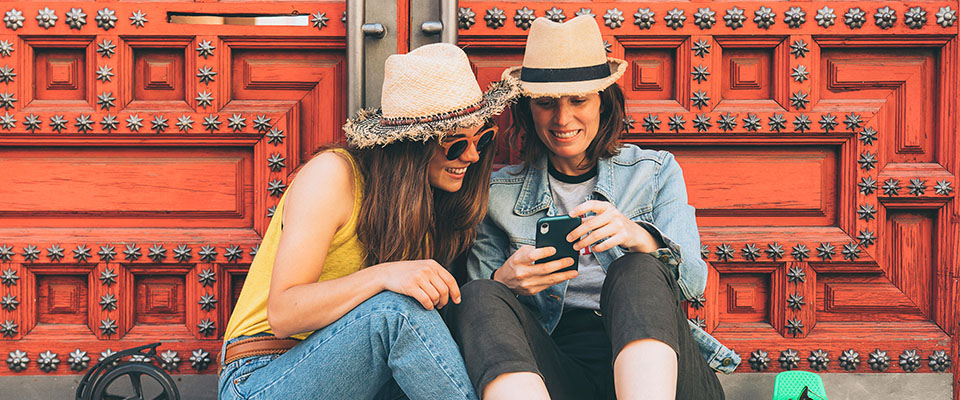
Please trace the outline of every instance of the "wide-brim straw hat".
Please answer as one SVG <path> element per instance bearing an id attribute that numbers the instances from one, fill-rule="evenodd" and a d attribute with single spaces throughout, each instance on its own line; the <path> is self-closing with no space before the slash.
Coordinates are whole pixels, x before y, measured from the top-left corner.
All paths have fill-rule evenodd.
<path id="1" fill-rule="evenodd" d="M 618 80 L 626 71 L 627 61 L 607 56 L 602 37 L 596 20 L 588 15 L 583 15 L 572 19 L 564 23 L 555 22 L 546 18 L 538 18 L 532 23 L 527 41 L 522 65 L 506 69 L 501 76 L 505 80 L 514 80 L 519 82 L 522 94 L 532 97 L 551 97 L 574 96 L 600 92 Z"/>
<path id="2" fill-rule="evenodd" d="M 519 94 L 519 88 L 516 82 L 494 82 L 486 93 L 481 91 L 466 55 L 459 47 L 451 44 L 438 43 L 423 46 L 403 55 L 392 55 L 386 59 L 380 109 L 361 110 L 357 115 L 347 121 L 343 128 L 350 145 L 359 148 L 382 146 L 402 140 L 415 141 L 442 140 L 444 135 L 460 128 L 476 126 L 502 112 Z"/>

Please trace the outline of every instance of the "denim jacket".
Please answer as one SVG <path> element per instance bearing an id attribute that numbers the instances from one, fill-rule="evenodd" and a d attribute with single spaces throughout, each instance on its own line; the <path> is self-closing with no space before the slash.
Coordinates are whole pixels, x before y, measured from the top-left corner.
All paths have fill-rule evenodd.
<path id="1" fill-rule="evenodd" d="M 702 293 L 706 284 L 707 268 L 699 253 L 700 247 L 694 208 L 688 204 L 682 172 L 671 153 L 644 149 L 629 144 L 622 146 L 618 155 L 598 160 L 597 183 L 591 198 L 609 202 L 627 217 L 644 227 L 666 247 L 658 250 L 656 256 L 673 270 L 684 297 L 690 299 Z M 488 215 L 477 229 L 477 236 L 467 261 L 467 269 L 470 279 L 489 278 L 521 245 L 535 245 L 536 222 L 540 217 L 558 215 L 548 184 L 546 157 L 542 157 L 523 173 L 521 165 L 508 166 L 494 173 L 491 179 Z M 546 330 L 551 333 L 560 320 L 568 281 L 562 282 L 531 296 L 519 296 L 519 300 L 533 309 Z M 692 333 L 710 367 L 729 374 L 740 364 L 740 357 L 697 326 L 690 323 Z M 626 250 L 618 246 L 606 251 L 593 253 L 604 270 Z"/>

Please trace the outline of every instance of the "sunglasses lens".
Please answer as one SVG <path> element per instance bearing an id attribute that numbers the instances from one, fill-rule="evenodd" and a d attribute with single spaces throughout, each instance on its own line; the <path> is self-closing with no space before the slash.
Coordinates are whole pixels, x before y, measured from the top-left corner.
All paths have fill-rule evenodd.
<path id="1" fill-rule="evenodd" d="M 466 149 L 468 145 L 468 140 L 459 140 L 449 145 L 451 146 L 447 149 L 446 156 L 447 160 L 451 161 L 457 159 L 463 154 Z"/>
<path id="2" fill-rule="evenodd" d="M 478 152 L 483 151 L 488 146 L 492 143 L 494 135 L 494 130 L 491 129 L 484 133 L 478 141 L 476 145 Z"/>

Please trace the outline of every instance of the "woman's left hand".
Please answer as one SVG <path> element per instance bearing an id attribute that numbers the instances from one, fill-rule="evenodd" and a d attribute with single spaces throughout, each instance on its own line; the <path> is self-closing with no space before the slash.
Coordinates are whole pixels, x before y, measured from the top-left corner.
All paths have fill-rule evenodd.
<path id="1" fill-rule="evenodd" d="M 602 252 L 619 245 L 628 249 L 633 252 L 654 252 L 661 246 L 653 236 L 645 229 L 625 216 L 609 202 L 595 200 L 591 200 L 577 206 L 568 214 L 572 217 L 577 217 L 592 212 L 596 215 L 583 218 L 581 224 L 567 235 L 566 239 L 571 242 L 576 241 L 573 246 L 576 251 L 592 245 L 603 239 L 607 239 L 593 247 L 592 251 Z M 575 241 L 585 235 L 581 240 Z"/>

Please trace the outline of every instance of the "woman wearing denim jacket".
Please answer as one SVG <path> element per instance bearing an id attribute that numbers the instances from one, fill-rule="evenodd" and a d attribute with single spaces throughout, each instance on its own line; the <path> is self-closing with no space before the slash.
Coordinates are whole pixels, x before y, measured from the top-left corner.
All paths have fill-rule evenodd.
<path id="1" fill-rule="evenodd" d="M 463 302 L 451 309 L 450 322 L 465 359 L 470 377 L 482 398 L 566 399 L 723 399 L 723 391 L 711 366 L 730 372 L 740 359 L 700 329 L 688 323 L 680 302 L 703 293 L 706 281 L 706 265 L 699 257 L 699 239 L 693 207 L 688 204 L 682 171 L 670 153 L 619 144 L 625 110 L 623 93 L 615 82 L 627 68 L 625 61 L 606 57 L 596 20 L 586 15 L 561 24 L 540 17 L 531 26 L 522 67 L 506 69 L 504 79 L 519 80 L 523 96 L 513 108 L 512 142 L 521 144 L 522 164 L 506 167 L 493 174 L 488 212 L 467 261 L 467 272 L 472 280 L 462 288 Z M 558 271 L 574 263 L 570 257 L 535 265 L 534 261 L 554 254 L 554 248 L 534 248 L 538 218 L 564 214 L 584 219 L 566 238 L 580 251 L 578 271 Z"/>
<path id="2" fill-rule="evenodd" d="M 444 267 L 468 248 L 487 205 L 488 180 L 493 158 L 491 150 L 484 151 L 497 135 L 491 118 L 502 111 L 519 91 L 513 83 L 495 83 L 487 93 L 481 92 L 463 50 L 448 44 L 433 44 L 386 60 L 381 110 L 363 110 L 343 127 L 350 147 L 323 151 L 304 165 L 280 201 L 249 271 L 225 332 L 219 384 L 219 399 L 347 399 L 396 398 L 400 390 L 412 399 L 441 400 L 477 398 L 456 345 L 436 309 L 461 301 L 457 282 Z"/>

